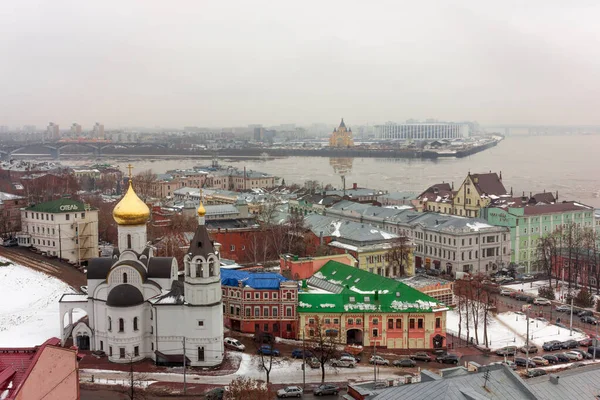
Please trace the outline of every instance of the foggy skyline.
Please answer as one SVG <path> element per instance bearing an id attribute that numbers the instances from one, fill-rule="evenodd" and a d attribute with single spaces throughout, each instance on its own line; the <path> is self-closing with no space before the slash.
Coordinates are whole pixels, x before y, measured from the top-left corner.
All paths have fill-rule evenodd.
<path id="1" fill-rule="evenodd" d="M 322 123 L 336 124 L 343 116 L 350 126 L 429 118 L 451 121 L 473 120 L 485 125 L 505 123 L 536 124 L 600 124 L 600 77 L 599 30 L 596 16 L 600 14 L 600 4 L 584 0 L 572 5 L 557 1 L 507 1 L 500 3 L 457 1 L 452 6 L 441 2 L 378 1 L 374 2 L 273 2 L 113 1 L 91 2 L 22 0 L 0 4 L 3 61 L 0 65 L 3 93 L 0 103 L 0 125 L 36 124 L 41 130 L 52 120 L 66 130 L 74 121 L 90 129 L 98 120 L 108 129 L 127 126 L 168 127 L 199 126 L 231 126 Z"/>

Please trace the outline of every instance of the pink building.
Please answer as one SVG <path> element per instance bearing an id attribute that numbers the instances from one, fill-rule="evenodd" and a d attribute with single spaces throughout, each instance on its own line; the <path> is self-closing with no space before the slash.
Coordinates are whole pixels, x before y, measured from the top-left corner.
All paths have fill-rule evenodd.
<path id="1" fill-rule="evenodd" d="M 51 338 L 41 345 L 30 348 L 0 348 L 0 397 L 4 400 L 39 400 L 43 399 L 54 400 L 68 400 L 80 398 L 77 350 L 60 347 L 60 338 Z"/>

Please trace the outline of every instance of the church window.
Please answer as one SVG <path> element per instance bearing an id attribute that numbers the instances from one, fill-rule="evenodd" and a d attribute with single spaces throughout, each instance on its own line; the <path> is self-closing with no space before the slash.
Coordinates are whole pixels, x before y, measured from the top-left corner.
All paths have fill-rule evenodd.
<path id="1" fill-rule="evenodd" d="M 154 344 L 152 341 L 151 346 L 151 350 L 154 351 Z"/>
<path id="2" fill-rule="evenodd" d="M 203 361 L 205 360 L 204 347 L 198 347 L 198 361 Z"/>
<path id="3" fill-rule="evenodd" d="M 127 277 L 127 273 L 125 272 L 123 272 L 123 283 L 127 283 L 128 282 Z"/>
<path id="4" fill-rule="evenodd" d="M 124 357 L 125 359 L 125 348 L 119 348 L 119 358 L 123 359 Z"/>
<path id="5" fill-rule="evenodd" d="M 209 277 L 215 276 L 214 275 L 214 261 L 211 261 L 209 265 Z"/>
<path id="6" fill-rule="evenodd" d="M 135 346 L 134 349 L 134 356 L 137 357 L 139 356 L 139 346 Z"/>
<path id="7" fill-rule="evenodd" d="M 153 320 L 153 310 L 150 310 L 150 320 Z"/>
<path id="8" fill-rule="evenodd" d="M 101 339 L 100 344 L 100 349 L 102 352 L 103 348 L 103 342 Z"/>
<path id="9" fill-rule="evenodd" d="M 133 327 L 134 331 L 138 331 L 138 318 L 136 317 L 134 317 L 133 322 Z"/>
<path id="10" fill-rule="evenodd" d="M 150 329 L 150 334 L 153 334 L 153 327 L 151 324 Z"/>
<path id="11" fill-rule="evenodd" d="M 198 326 L 200 327 L 204 327 L 204 320 L 198 320 Z"/>
<path id="12" fill-rule="evenodd" d="M 111 317 L 108 317 L 108 330 L 109 332 L 112 331 L 112 322 Z"/>
<path id="13" fill-rule="evenodd" d="M 200 263 L 197 263 L 196 266 L 196 277 L 198 277 L 202 278 L 203 276 L 203 271 L 202 267 Z"/>
<path id="14" fill-rule="evenodd" d="M 113 355 L 113 351 L 112 346 L 109 346 L 109 356 L 112 357 Z"/>
<path id="15" fill-rule="evenodd" d="M 131 234 L 127 234 L 127 248 L 130 249 L 132 248 L 132 241 Z"/>
<path id="16" fill-rule="evenodd" d="M 124 332 L 124 320 L 123 318 L 119 318 L 119 332 Z"/>

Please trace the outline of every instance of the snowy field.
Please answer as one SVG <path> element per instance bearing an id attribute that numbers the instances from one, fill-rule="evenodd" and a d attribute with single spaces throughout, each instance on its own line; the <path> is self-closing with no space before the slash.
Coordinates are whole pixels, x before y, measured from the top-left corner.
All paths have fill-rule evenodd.
<path id="1" fill-rule="evenodd" d="M 522 337 L 497 320 L 496 316 L 490 314 L 488 318 L 488 326 L 487 330 L 489 347 L 493 350 L 507 346 L 521 346 L 525 344 L 524 336 Z M 447 312 L 447 329 L 452 332 L 457 333 L 459 324 L 459 317 L 457 311 L 452 310 Z M 482 347 L 485 343 L 484 338 L 483 320 L 482 317 L 478 327 L 478 333 L 479 343 Z M 466 322 L 463 316 L 461 335 L 466 340 Z M 469 333 L 470 336 L 475 337 L 475 332 L 472 326 Z"/>
<path id="2" fill-rule="evenodd" d="M 587 335 L 573 331 L 571 337 L 569 329 L 562 328 L 555 325 L 540 321 L 536 319 L 530 318 L 529 329 L 530 341 L 539 346 L 542 346 L 544 342 L 555 340 L 563 341 L 571 339 L 578 340 L 585 339 Z M 527 325 L 526 316 L 513 313 L 514 312 L 500 313 L 497 318 L 505 323 L 525 337 L 527 330 Z"/>
<path id="3" fill-rule="evenodd" d="M 526 316 L 510 312 L 506 312 L 488 317 L 488 340 L 490 349 L 494 350 L 506 346 L 521 346 L 525 344 L 527 331 L 527 325 Z M 529 333 L 530 337 L 530 341 L 539 346 L 542 346 L 544 342 L 555 340 L 563 341 L 571 339 L 580 340 L 588 336 L 574 331 L 571 337 L 569 329 L 565 329 L 530 317 Z M 447 328 L 450 333 L 458 333 L 459 320 L 458 313 L 454 310 L 447 312 Z M 479 345 L 484 346 L 483 321 L 481 319 L 478 329 Z M 461 336 L 466 340 L 466 324 L 463 317 Z M 468 335 L 475 337 L 475 332 L 472 326 Z"/>
<path id="4" fill-rule="evenodd" d="M 538 289 L 549 284 L 548 280 L 542 280 L 538 281 L 528 282 L 506 285 L 502 285 L 502 287 L 513 290 L 518 291 L 522 291 L 527 294 L 537 297 L 538 295 Z M 553 279 L 553 286 L 555 293 L 555 298 L 557 301 L 561 301 L 567 293 L 567 284 L 562 287 L 556 288 L 556 283 Z"/>
<path id="5" fill-rule="evenodd" d="M 58 279 L 17 264 L 12 264 L 7 266 L 0 266 L 0 347 L 21 347 L 39 345 L 51 337 L 61 337 L 60 332 L 59 306 L 58 301 L 63 293 L 75 293 L 71 287 Z M 10 262 L 12 261 L 0 257 L 0 262 Z M 83 317 L 74 313 L 74 320 Z"/>

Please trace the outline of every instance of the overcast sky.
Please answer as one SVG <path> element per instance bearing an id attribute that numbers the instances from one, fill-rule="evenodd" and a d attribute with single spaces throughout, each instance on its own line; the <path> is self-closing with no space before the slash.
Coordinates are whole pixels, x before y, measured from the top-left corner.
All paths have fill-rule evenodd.
<path id="1" fill-rule="evenodd" d="M 337 123 L 342 116 L 351 125 L 430 118 L 446 120 L 476 120 L 483 124 L 506 123 L 557 124 L 600 124 L 600 1 L 452 1 L 375 1 L 302 1 L 102 0 L 78 1 L 54 0 L 7 0 L 0 3 L 0 89 L 0 124 L 11 125 L 59 123 L 65 129 L 77 121 L 89 130 L 95 121 L 103 122 L 107 129 L 123 126 L 243 126 L 254 123 Z"/>

